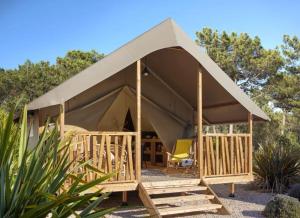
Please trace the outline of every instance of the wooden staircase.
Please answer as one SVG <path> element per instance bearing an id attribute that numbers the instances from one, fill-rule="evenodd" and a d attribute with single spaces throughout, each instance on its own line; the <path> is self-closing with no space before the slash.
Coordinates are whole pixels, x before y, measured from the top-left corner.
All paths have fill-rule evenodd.
<path id="1" fill-rule="evenodd" d="M 139 196 L 142 201 L 144 205 L 147 209 L 151 217 L 156 217 L 180 215 L 184 214 L 197 213 L 205 211 L 213 212 L 226 215 L 230 214 L 228 210 L 222 204 L 216 195 L 207 184 L 203 180 L 197 179 L 186 179 L 184 180 L 161 181 L 153 182 L 143 182 L 139 184 L 138 188 Z"/>

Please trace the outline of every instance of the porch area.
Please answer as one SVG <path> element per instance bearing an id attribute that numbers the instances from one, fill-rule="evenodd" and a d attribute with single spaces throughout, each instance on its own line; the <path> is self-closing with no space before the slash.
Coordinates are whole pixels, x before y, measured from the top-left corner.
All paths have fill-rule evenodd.
<path id="1" fill-rule="evenodd" d="M 92 181 L 104 175 L 112 176 L 106 182 L 92 188 L 97 189 L 101 188 L 105 192 L 123 192 L 123 199 L 127 202 L 127 191 L 136 191 L 150 214 L 156 217 L 208 210 L 216 210 L 221 213 L 228 214 L 227 210 L 210 187 L 210 184 L 252 181 L 252 133 L 253 121 L 261 121 L 269 119 L 208 56 L 196 46 L 172 20 L 167 20 L 143 34 L 77 75 L 30 103 L 29 108 L 33 131 L 32 142 L 38 139 L 40 130 L 48 119 L 59 124 L 61 139 L 70 131 L 75 131 L 68 152 L 72 172 L 84 175 L 83 180 Z M 174 202 L 182 201 L 180 195 L 189 195 L 188 199 L 207 198 L 210 203 L 204 207 L 186 206 L 179 207 L 173 206 L 160 210 L 158 205 L 165 204 L 170 200 Z M 186 167 L 179 163 L 175 167 L 171 165 L 170 158 L 174 160 L 177 144 L 180 139 L 192 140 L 189 151 L 185 151 L 185 158 L 192 164 Z M 246 123 L 244 132 L 209 133 L 203 130 L 205 126 L 230 123 Z M 175 195 L 172 199 L 165 197 L 165 193 Z M 86 162 L 90 165 L 81 165 Z M 162 36 L 168 37 L 162 40 Z M 70 178 L 69 183 L 74 182 Z"/>
<path id="2" fill-rule="evenodd" d="M 136 142 L 137 132 L 82 132 L 75 135 L 69 148 L 69 159 L 72 163 L 71 170 L 76 166 L 75 173 L 85 174 L 84 181 L 91 181 L 107 174 L 111 174 L 112 176 L 107 183 L 110 187 L 109 191 L 124 191 L 135 190 L 138 183 L 137 175 L 138 171 L 137 167 L 140 166 L 141 177 L 140 181 L 145 182 L 175 180 L 188 179 L 203 179 L 209 184 L 228 183 L 252 181 L 251 163 L 252 155 L 250 143 L 251 134 L 218 134 L 208 133 L 202 135 L 203 152 L 199 153 L 197 143 L 194 143 L 193 152 L 194 161 L 192 165 L 187 167 L 168 167 L 165 159 L 167 151 L 162 143 L 159 139 L 142 139 L 143 147 L 141 154 L 142 158 L 140 162 L 136 159 Z M 93 168 L 83 167 L 78 167 L 78 162 L 88 162 Z M 146 143 L 150 143 L 151 150 L 147 149 Z M 143 158 L 150 153 L 150 160 Z M 198 165 L 200 157 L 203 161 L 201 166 Z M 124 190 L 119 189 L 124 186 Z M 200 174 L 204 175 L 201 178 Z"/>

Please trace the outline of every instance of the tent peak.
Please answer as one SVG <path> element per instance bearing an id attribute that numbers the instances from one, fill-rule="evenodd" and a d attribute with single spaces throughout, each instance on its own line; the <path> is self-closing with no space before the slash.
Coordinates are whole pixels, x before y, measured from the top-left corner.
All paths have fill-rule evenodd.
<path id="1" fill-rule="evenodd" d="M 114 51 L 107 55 L 105 57 L 64 82 L 48 92 L 29 103 L 28 108 L 30 110 L 34 110 L 44 108 L 55 105 L 61 104 L 79 95 L 89 89 L 104 81 L 110 77 L 125 69 L 137 61 L 150 54 L 163 49 L 174 47 L 179 47 L 186 51 L 193 58 L 205 69 L 205 73 L 208 73 L 223 89 L 223 91 L 228 93 L 248 111 L 258 118 L 264 120 L 269 120 L 268 116 L 252 101 L 204 51 L 186 34 L 172 18 L 167 18 L 160 23 L 146 31 Z"/>

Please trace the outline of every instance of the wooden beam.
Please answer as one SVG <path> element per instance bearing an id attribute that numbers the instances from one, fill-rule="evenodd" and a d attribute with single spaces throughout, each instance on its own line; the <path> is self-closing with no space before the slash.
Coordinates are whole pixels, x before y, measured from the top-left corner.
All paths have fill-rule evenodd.
<path id="1" fill-rule="evenodd" d="M 194 195 L 190 195 L 178 196 L 166 197 L 156 198 L 152 199 L 152 200 L 155 205 L 162 204 L 173 204 L 180 203 L 193 202 L 201 200 L 209 200 L 214 198 L 214 196 L 213 195 L 203 194 L 192 194 Z"/>
<path id="2" fill-rule="evenodd" d="M 230 192 L 229 197 L 234 197 L 235 193 L 235 184 L 233 183 L 228 184 L 230 185 Z"/>
<path id="3" fill-rule="evenodd" d="M 64 131 L 65 119 L 65 104 L 63 103 L 61 104 L 60 105 L 60 112 L 59 117 L 60 133 L 60 134 L 61 139 L 64 135 Z"/>
<path id="4" fill-rule="evenodd" d="M 205 180 L 207 184 L 222 184 L 233 183 L 250 182 L 254 180 L 253 176 L 248 174 L 241 174 L 239 175 L 229 175 L 211 176 L 205 177 L 204 180 Z"/>
<path id="5" fill-rule="evenodd" d="M 128 200 L 128 193 L 129 192 L 125 191 L 123 192 L 122 193 L 122 206 L 127 206 Z"/>
<path id="6" fill-rule="evenodd" d="M 141 200 L 146 207 L 149 213 L 150 217 L 160 218 L 161 216 L 157 208 L 150 197 L 147 190 L 145 188 L 142 183 L 139 183 L 138 188 L 138 193 Z"/>
<path id="7" fill-rule="evenodd" d="M 128 135 L 132 136 L 136 136 L 137 133 L 135 132 L 126 132 L 110 131 L 80 131 L 75 133 L 77 134 L 75 135 L 102 135 L 119 136 L 128 136 Z"/>
<path id="8" fill-rule="evenodd" d="M 135 191 L 137 188 L 138 184 L 136 181 L 132 181 L 128 180 L 129 181 L 125 181 L 107 182 L 105 181 L 103 184 L 94 186 L 90 191 L 95 191 L 101 189 L 103 189 L 102 192 L 116 192 L 131 191 Z"/>
<path id="9" fill-rule="evenodd" d="M 136 173 L 136 177 L 137 181 L 140 181 L 141 177 L 141 69 L 141 60 L 138 60 L 137 62 L 136 77 L 136 97 L 137 105 L 136 103 L 137 108 L 136 127 L 137 127 L 136 132 L 137 132 L 136 141 L 135 158 L 136 164 L 135 163 Z"/>
<path id="10" fill-rule="evenodd" d="M 201 185 L 203 185 L 207 187 L 207 189 L 206 193 L 208 194 L 212 194 L 214 197 L 214 198 L 209 200 L 211 203 L 219 205 L 222 205 L 222 207 L 217 210 L 221 213 L 219 214 L 226 215 L 230 215 L 230 212 L 229 211 L 223 204 L 220 200 L 219 198 L 213 190 L 209 187 L 208 183 L 204 180 L 202 180 L 200 184 Z"/>
<path id="11" fill-rule="evenodd" d="M 28 143 L 30 148 L 36 145 L 39 139 L 39 133 L 40 135 L 39 128 L 39 110 L 34 110 L 32 115 L 29 116 L 29 120 L 30 122 L 28 124 L 28 128 L 30 132 L 30 137 L 27 139 L 29 140 Z"/>
<path id="12" fill-rule="evenodd" d="M 147 189 L 147 193 L 150 195 L 162 194 L 177 193 L 188 192 L 205 191 L 207 188 L 203 186 L 195 185 L 197 186 L 176 186 L 164 187 L 158 188 L 158 187 L 150 189 Z"/>
<path id="13" fill-rule="evenodd" d="M 181 179 L 179 180 L 175 180 L 161 181 L 143 182 L 143 186 L 147 189 L 152 188 L 156 188 L 170 186 L 192 186 L 199 185 L 200 183 L 200 179 Z"/>
<path id="14" fill-rule="evenodd" d="M 198 129 L 197 128 L 198 134 L 198 166 L 199 174 L 200 178 L 202 178 L 204 174 L 203 165 L 203 143 L 202 118 L 202 89 L 202 72 L 200 66 L 197 75 L 197 111 L 198 111 L 197 115 L 197 119 Z"/>
<path id="15" fill-rule="evenodd" d="M 250 135 L 249 138 L 249 172 L 251 176 L 252 174 L 252 161 L 253 145 L 252 139 L 253 135 L 253 117 L 252 113 L 249 112 L 248 115 L 248 130 Z"/>

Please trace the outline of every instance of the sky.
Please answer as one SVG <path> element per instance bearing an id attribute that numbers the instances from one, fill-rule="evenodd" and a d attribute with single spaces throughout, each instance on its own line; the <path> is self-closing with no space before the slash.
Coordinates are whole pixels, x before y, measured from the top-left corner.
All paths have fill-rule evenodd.
<path id="1" fill-rule="evenodd" d="M 259 36 L 265 48 L 274 48 L 282 43 L 282 38 L 284 34 L 300 36 L 300 1 L 296 0 L 246 0 L 214 0 L 118 0 L 39 0 L 0 0 L 0 68 L 9 69 L 17 67 L 28 59 L 34 62 L 42 60 L 47 60 L 54 64 L 57 56 L 64 56 L 67 51 L 77 49 L 87 51 L 93 49 L 100 53 L 108 54 L 130 40 L 167 18 L 173 18 L 189 36 L 195 39 L 195 32 L 207 27 L 220 31 L 235 32 L 245 32 L 252 36 Z"/>

